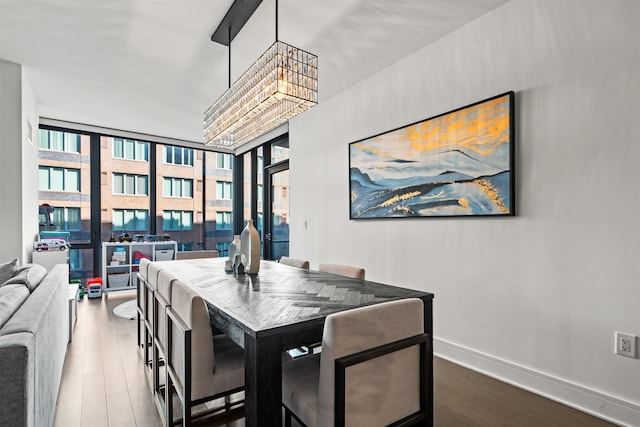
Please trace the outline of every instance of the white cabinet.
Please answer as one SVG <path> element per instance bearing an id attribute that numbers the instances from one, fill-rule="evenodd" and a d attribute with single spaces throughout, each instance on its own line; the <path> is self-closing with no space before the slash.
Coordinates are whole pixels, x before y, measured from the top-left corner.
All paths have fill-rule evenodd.
<path id="1" fill-rule="evenodd" d="M 57 264 L 67 264 L 69 257 L 69 250 L 64 247 L 62 251 L 57 249 L 53 250 L 41 251 L 33 251 L 32 256 L 32 261 L 34 264 L 38 264 L 46 268 L 47 271 L 49 271 Z"/>
<path id="2" fill-rule="evenodd" d="M 175 259 L 177 248 L 177 242 L 173 241 L 163 241 L 161 242 L 133 242 L 129 243 L 125 242 L 119 243 L 106 242 L 102 244 L 102 271 L 103 291 L 107 292 L 119 290 L 135 289 L 137 281 L 135 280 L 135 276 L 138 272 L 140 260 L 146 258 L 153 261 L 160 260 L 170 260 Z"/>
<path id="3" fill-rule="evenodd" d="M 72 341 L 73 330 L 77 319 L 77 297 L 79 289 L 79 284 L 69 284 L 68 296 L 69 310 L 69 325 L 68 329 L 69 337 L 68 342 L 71 343 Z"/>

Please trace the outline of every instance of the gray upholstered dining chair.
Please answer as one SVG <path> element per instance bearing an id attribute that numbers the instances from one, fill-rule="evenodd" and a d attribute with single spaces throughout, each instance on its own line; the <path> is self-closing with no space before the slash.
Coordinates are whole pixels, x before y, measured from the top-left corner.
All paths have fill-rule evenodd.
<path id="1" fill-rule="evenodd" d="M 365 269 L 346 265 L 334 264 L 319 264 L 318 271 L 339 275 L 345 277 L 363 280 L 365 279 Z M 315 342 L 316 343 L 306 344 L 295 349 L 289 352 L 288 354 L 295 353 L 294 357 L 298 357 L 301 355 L 313 354 L 315 352 L 319 352 L 321 347 L 321 343 Z"/>
<path id="2" fill-rule="evenodd" d="M 163 376 L 162 365 L 163 367 L 166 351 L 166 333 L 166 312 L 171 303 L 171 289 L 176 277 L 171 273 L 165 270 L 161 270 L 158 274 L 157 284 L 157 288 L 154 294 L 153 309 L 153 331 L 152 340 L 153 346 L 152 359 L 156 362 L 152 364 L 154 392 L 163 404 L 166 404 L 165 383 L 166 372 Z"/>
<path id="3" fill-rule="evenodd" d="M 174 424 L 173 397 L 174 391 L 182 405 L 182 426 L 191 425 L 191 410 L 193 406 L 215 399 L 235 393 L 244 389 L 244 350 L 224 335 L 213 335 L 208 310 L 204 301 L 194 289 L 179 280 L 174 280 L 171 286 L 171 304 L 166 310 L 166 352 L 165 356 L 166 386 L 165 425 L 170 426 Z M 228 405 L 213 410 L 228 409 Z"/>
<path id="4" fill-rule="evenodd" d="M 138 335 L 138 345 L 144 349 L 145 345 L 149 343 L 150 338 L 147 333 L 147 330 L 145 326 L 146 310 L 147 305 L 145 301 L 146 287 L 146 283 L 148 279 L 148 268 L 150 263 L 149 259 L 144 258 L 140 260 L 138 268 L 136 293 L 137 292 Z"/>
<path id="5" fill-rule="evenodd" d="M 286 425 L 290 425 L 292 414 L 306 426 L 385 426 L 401 421 L 408 425 L 423 422 L 427 419 L 428 379 L 427 362 L 429 337 L 424 332 L 424 317 L 423 304 L 420 299 L 405 299 L 362 307 L 329 315 L 325 321 L 321 354 L 301 358 L 284 363 L 282 369 L 282 398 L 285 409 Z"/>
<path id="6" fill-rule="evenodd" d="M 176 260 L 193 259 L 212 258 L 216 258 L 220 255 L 217 250 L 202 250 L 198 251 L 180 251 L 176 253 Z"/>
<path id="7" fill-rule="evenodd" d="M 356 279 L 363 280 L 365 279 L 365 268 L 354 267 L 346 265 L 334 264 L 319 264 L 318 271 L 330 273 Z"/>
<path id="8" fill-rule="evenodd" d="M 137 291 L 142 293 L 144 329 L 143 349 L 144 361 L 145 365 L 153 370 L 153 335 L 155 314 L 154 313 L 154 306 L 155 294 L 157 290 L 159 272 L 162 270 L 162 264 L 155 262 L 148 262 L 144 259 L 140 260 L 139 275 L 139 286 L 143 287 Z M 157 384 L 152 384 L 152 387 L 155 391 Z M 143 275 L 146 270 L 146 277 Z"/>
<path id="9" fill-rule="evenodd" d="M 278 261 L 279 263 L 299 268 L 305 269 L 309 269 L 309 261 L 292 258 L 284 256 L 282 256 Z"/>
<path id="10" fill-rule="evenodd" d="M 310 265 L 308 260 L 302 260 L 285 256 L 281 256 L 278 261 L 278 263 L 298 268 L 306 269 L 308 270 Z M 292 349 L 286 351 L 285 357 L 295 358 L 308 353 L 312 347 L 312 345 L 306 345 L 308 346 L 303 346 Z"/>

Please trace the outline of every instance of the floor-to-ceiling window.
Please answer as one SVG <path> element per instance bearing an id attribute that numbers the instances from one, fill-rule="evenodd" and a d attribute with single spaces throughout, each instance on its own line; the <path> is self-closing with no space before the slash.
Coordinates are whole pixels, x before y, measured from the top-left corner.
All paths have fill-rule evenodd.
<path id="1" fill-rule="evenodd" d="M 96 275 L 94 258 L 95 250 L 94 231 L 100 224 L 92 222 L 92 208 L 96 195 L 92 189 L 92 175 L 91 164 L 92 154 L 96 154 L 90 134 L 49 127 L 44 127 L 39 130 L 39 167 L 38 171 L 39 187 L 39 204 L 50 208 L 41 209 L 39 217 L 41 233 L 54 231 L 63 237 L 67 237 L 72 246 L 69 252 L 70 279 L 85 279 Z"/>
<path id="2" fill-rule="evenodd" d="M 261 242 L 264 242 L 264 177 L 264 154 L 265 148 L 262 146 L 256 149 L 256 191 L 255 195 L 256 203 L 255 213 L 256 219 L 256 228 L 260 236 Z M 261 256 L 264 256 L 264 243 L 261 247 Z"/>
<path id="3" fill-rule="evenodd" d="M 191 148 L 168 145 L 158 145 L 156 158 L 158 179 L 157 186 L 157 197 L 156 224 L 157 234 L 166 235 L 178 242 L 178 250 L 183 251 L 191 251 L 205 248 L 204 225 L 204 216 L 202 192 L 204 152 Z"/>
<path id="4" fill-rule="evenodd" d="M 215 247 L 218 251 L 220 256 L 226 256 L 228 253 L 228 249 L 233 236 L 233 173 L 234 155 L 225 153 L 216 153 L 212 156 L 211 167 L 207 167 L 207 173 L 210 178 L 207 182 L 211 182 L 210 189 L 211 197 L 207 197 L 207 207 L 208 217 L 215 221 L 214 225 L 211 229 L 207 228 L 207 236 L 215 241 Z"/>
<path id="5" fill-rule="evenodd" d="M 100 139 L 101 155 L 100 174 L 101 178 L 100 188 L 101 198 L 101 238 L 103 242 L 112 239 L 118 240 L 121 235 L 128 233 L 133 236 L 138 235 L 144 236 L 150 234 L 150 174 L 150 143 L 131 139 L 111 137 L 102 135 Z"/>
<path id="6" fill-rule="evenodd" d="M 264 259 L 278 259 L 289 254 L 289 193 L 288 162 L 289 156 L 288 135 L 284 135 L 242 154 L 237 157 L 237 165 L 242 166 L 242 173 L 237 175 L 242 183 L 235 196 L 242 199 L 241 213 L 238 217 L 239 224 L 234 229 L 239 233 L 248 219 L 252 219 L 261 237 L 261 249 Z"/>
<path id="7" fill-rule="evenodd" d="M 267 253 L 271 259 L 278 259 L 282 256 L 289 256 L 289 231 L 290 227 L 289 210 L 289 147 L 288 138 L 281 138 L 274 141 L 270 144 L 270 150 L 271 158 L 269 166 L 265 168 L 266 176 L 266 197 L 268 202 L 267 211 L 268 216 L 266 224 L 271 237 L 270 244 L 267 248 Z"/>
<path id="8" fill-rule="evenodd" d="M 166 235 L 178 242 L 178 249 L 184 251 L 210 249 L 218 249 L 224 256 L 233 235 L 233 155 L 108 135 L 42 126 L 40 132 L 39 168 L 40 204 L 47 204 L 54 208 L 50 219 L 44 221 L 57 231 L 69 232 L 72 245 L 70 258 L 71 276 L 83 279 L 100 276 L 100 244 L 128 233 L 131 237 L 144 239 L 152 235 L 162 239 Z"/>

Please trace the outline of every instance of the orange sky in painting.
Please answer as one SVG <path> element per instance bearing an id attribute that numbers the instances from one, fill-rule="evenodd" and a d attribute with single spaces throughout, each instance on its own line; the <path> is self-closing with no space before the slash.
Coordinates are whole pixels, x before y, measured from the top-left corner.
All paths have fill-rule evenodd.
<path id="1" fill-rule="evenodd" d="M 502 143 L 509 141 L 509 114 L 506 102 L 507 96 L 496 99 L 418 124 L 408 127 L 405 132 L 406 139 L 411 142 L 411 148 L 417 151 L 426 151 L 448 147 L 455 147 L 466 148 L 484 156 L 489 154 Z"/>

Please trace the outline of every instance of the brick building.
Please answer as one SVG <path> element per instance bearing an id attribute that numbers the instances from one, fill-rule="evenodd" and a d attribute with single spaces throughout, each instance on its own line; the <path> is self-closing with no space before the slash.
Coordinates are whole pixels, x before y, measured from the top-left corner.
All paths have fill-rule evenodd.
<path id="1" fill-rule="evenodd" d="M 184 251 L 208 249 L 218 249 L 223 256 L 232 238 L 232 168 L 233 160 L 232 155 L 151 143 L 101 135 L 99 139 L 100 161 L 100 243 L 127 232 L 134 236 L 156 234 L 161 236 L 166 234 L 178 242 L 178 249 Z M 39 203 L 54 206 L 54 221 L 59 231 L 69 231 L 72 242 L 80 246 L 91 241 L 91 150 L 90 135 L 42 129 L 39 136 Z M 93 249 L 77 249 L 70 252 L 71 276 L 84 278 L 101 274 L 93 270 Z M 151 211 L 155 198 L 155 212 Z"/>

